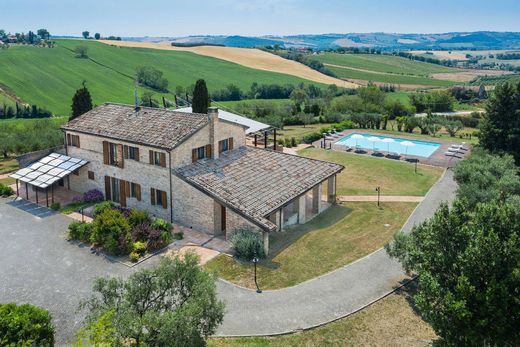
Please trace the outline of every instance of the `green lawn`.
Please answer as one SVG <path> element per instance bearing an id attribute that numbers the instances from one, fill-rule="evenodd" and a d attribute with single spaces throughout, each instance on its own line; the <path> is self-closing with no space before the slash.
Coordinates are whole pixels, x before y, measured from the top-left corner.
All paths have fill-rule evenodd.
<path id="1" fill-rule="evenodd" d="M 77 202 L 75 203 L 71 203 L 67 205 L 63 206 L 59 209 L 59 212 L 65 214 L 70 214 L 74 212 L 77 212 L 82 208 L 90 207 L 96 203 L 88 202 Z"/>
<path id="2" fill-rule="evenodd" d="M 379 209 L 375 203 L 348 203 L 333 206 L 306 224 L 293 227 L 283 232 L 270 234 L 270 254 L 268 258 L 261 261 L 258 272 L 258 283 L 264 289 L 275 289 L 294 285 L 336 269 L 364 256 L 382 247 L 401 228 L 416 205 L 415 203 L 385 203 Z M 220 277 L 246 287 L 253 288 L 252 273 L 251 265 L 238 263 L 232 258 L 225 255 L 219 255 L 204 266 L 210 272 L 216 272 Z"/>
<path id="3" fill-rule="evenodd" d="M 17 161 L 13 158 L 8 158 L 10 159 L 0 159 L 0 174 L 2 174 L 10 172 L 17 170 L 19 166 Z"/>
<path id="4" fill-rule="evenodd" d="M 3 107 L 3 105 L 14 107 L 15 107 L 15 102 L 12 98 L 5 94 L 1 92 L 0 93 L 0 107 Z"/>
<path id="5" fill-rule="evenodd" d="M 0 184 L 1 184 L 8 186 L 13 184 L 17 181 L 15 179 L 8 177 L 6 178 L 4 178 L 0 179 Z"/>
<path id="6" fill-rule="evenodd" d="M 83 80 L 87 80 L 94 104 L 100 104 L 107 101 L 133 103 L 134 95 L 134 77 L 136 66 L 149 65 L 160 69 L 168 80 L 170 89 L 174 90 L 176 86 L 188 87 L 200 78 L 205 78 L 210 91 L 220 88 L 232 83 L 244 90 L 248 90 L 253 82 L 272 84 L 284 84 L 315 83 L 289 75 L 253 69 L 229 62 L 188 52 L 172 51 L 138 48 L 115 47 L 91 41 L 67 40 L 57 40 L 56 48 L 42 48 L 31 46 L 14 46 L 0 52 L 0 83 L 6 85 L 19 97 L 26 102 L 36 104 L 61 115 L 69 115 L 72 96 Z M 88 56 L 94 60 L 76 58 L 71 50 L 78 45 L 88 46 Z"/>
<path id="7" fill-rule="evenodd" d="M 397 195 L 424 196 L 430 188 L 440 177 L 444 169 L 437 167 L 422 165 L 419 166 L 417 175 L 414 171 L 414 165 L 398 161 L 342 152 L 311 148 L 299 152 L 300 155 L 312 158 L 333 162 L 344 165 L 346 169 L 337 176 L 337 195 L 376 195 L 375 188 L 380 185 L 382 195 Z"/>
<path id="8" fill-rule="evenodd" d="M 412 291 L 407 288 L 390 295 L 362 310 L 347 317 L 315 329 L 287 335 L 274 337 L 215 338 L 211 338 L 207 341 L 209 347 L 302 347 L 327 346 L 332 347 L 355 346 L 429 346 L 436 336 L 432 328 L 418 315 L 413 306 Z"/>
<path id="9" fill-rule="evenodd" d="M 284 126 L 282 130 L 277 130 L 277 134 L 278 138 L 291 138 L 293 137 L 300 141 L 304 135 L 305 136 L 315 132 L 321 128 L 329 126 L 331 124 L 323 124 L 311 124 L 304 126 L 300 125 L 294 126 Z"/>

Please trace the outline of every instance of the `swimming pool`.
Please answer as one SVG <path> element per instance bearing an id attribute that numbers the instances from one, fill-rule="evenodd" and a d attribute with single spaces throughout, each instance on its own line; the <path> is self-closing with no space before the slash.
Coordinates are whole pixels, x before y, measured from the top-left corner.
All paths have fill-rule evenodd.
<path id="1" fill-rule="evenodd" d="M 371 150 L 377 149 L 383 152 L 394 152 L 403 155 L 408 155 L 428 158 L 442 145 L 438 143 L 414 140 L 392 137 L 387 137 L 361 133 L 353 133 L 335 142 L 338 145 L 346 145 L 355 148 L 361 148 Z M 402 145 L 401 143 L 406 141 L 414 144 L 409 146 Z M 392 139 L 390 140 L 384 140 L 386 139 Z"/>

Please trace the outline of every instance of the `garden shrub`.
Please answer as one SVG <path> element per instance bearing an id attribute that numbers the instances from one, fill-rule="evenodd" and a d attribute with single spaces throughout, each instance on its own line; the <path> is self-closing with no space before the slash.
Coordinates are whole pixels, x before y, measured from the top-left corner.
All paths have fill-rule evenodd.
<path id="1" fill-rule="evenodd" d="M 184 236 L 182 231 L 180 232 L 174 232 L 173 235 L 173 239 L 178 240 L 182 240 Z M 171 237 L 171 234 L 170 235 Z"/>
<path id="2" fill-rule="evenodd" d="M 84 193 L 83 197 L 83 201 L 86 202 L 100 202 L 104 200 L 104 194 L 100 191 L 97 189 L 93 189 Z"/>
<path id="3" fill-rule="evenodd" d="M 54 334 L 55 330 L 52 321 L 51 314 L 46 310 L 39 307 L 28 304 L 17 305 L 13 303 L 0 304 L 0 346 L 54 346 Z"/>
<path id="4" fill-rule="evenodd" d="M 248 228 L 243 228 L 235 230 L 230 240 L 231 247 L 235 252 L 236 257 L 241 260 L 250 261 L 254 258 L 255 254 L 260 258 L 264 258 L 265 255 L 263 247 L 263 243 L 259 234 L 255 232 Z"/>
<path id="5" fill-rule="evenodd" d="M 89 241 L 93 228 L 93 224 L 89 223 L 84 223 L 77 221 L 73 221 L 69 226 L 69 237 L 72 239 L 83 241 Z"/>
<path id="6" fill-rule="evenodd" d="M 96 204 L 92 214 L 93 214 L 93 217 L 95 217 L 103 212 L 108 209 L 114 209 L 115 207 L 115 205 L 110 201 L 106 201 Z"/>
<path id="7" fill-rule="evenodd" d="M 135 225 L 132 229 L 132 234 L 131 232 L 132 240 L 133 242 L 140 241 L 144 241 L 148 240 L 150 233 L 153 229 L 150 223 L 146 222 L 145 222 Z"/>
<path id="8" fill-rule="evenodd" d="M 131 209 L 128 216 L 129 222 L 132 227 L 134 227 L 140 224 L 145 223 L 150 224 L 152 221 L 150 216 L 148 212 L 142 210 L 132 209 Z"/>
<path id="9" fill-rule="evenodd" d="M 136 252 L 130 252 L 129 257 L 131 262 L 137 262 L 139 260 L 140 256 L 140 254 Z"/>
<path id="10" fill-rule="evenodd" d="M 137 241 L 133 243 L 133 252 L 135 252 L 139 254 L 139 255 L 143 255 L 146 252 L 147 246 L 144 242 L 141 241 Z"/>
<path id="11" fill-rule="evenodd" d="M 50 207 L 52 210 L 56 211 L 60 210 L 61 206 L 62 205 L 58 202 L 55 202 L 51 204 Z"/>
<path id="12" fill-rule="evenodd" d="M 12 195 L 14 193 L 12 188 L 6 185 L 0 183 L 0 196 L 3 197 L 8 197 Z"/>
<path id="13" fill-rule="evenodd" d="M 172 231 L 172 227 L 171 223 L 170 223 L 165 220 L 161 218 L 157 218 L 152 221 L 152 226 L 154 229 L 158 229 L 162 231 L 170 232 Z"/>
<path id="14" fill-rule="evenodd" d="M 123 213 L 117 210 L 109 208 L 105 208 L 101 213 L 96 214 L 93 224 L 94 225 L 90 239 L 95 244 L 101 245 L 108 253 L 116 254 L 125 253 L 125 249 L 126 242 L 119 242 L 122 241 L 126 241 L 131 232 L 131 228 L 128 220 L 124 217 Z M 101 205 L 106 203 L 97 204 L 96 209 Z"/>
<path id="15" fill-rule="evenodd" d="M 298 146 L 297 145 L 297 142 L 295 137 L 291 137 L 290 142 L 291 142 L 291 146 L 294 147 Z"/>

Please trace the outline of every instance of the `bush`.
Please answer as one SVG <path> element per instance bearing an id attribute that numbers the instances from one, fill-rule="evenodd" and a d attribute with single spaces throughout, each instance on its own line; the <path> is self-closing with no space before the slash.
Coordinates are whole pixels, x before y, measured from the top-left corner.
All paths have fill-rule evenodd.
<path id="1" fill-rule="evenodd" d="M 93 217 L 95 217 L 104 212 L 105 210 L 110 209 L 114 209 L 115 207 L 115 205 L 110 201 L 105 201 L 95 205 L 93 212 Z"/>
<path id="2" fill-rule="evenodd" d="M 147 241 L 151 232 L 153 228 L 150 223 L 146 222 L 143 222 L 136 225 L 132 228 L 132 240 L 133 242 L 140 241 Z"/>
<path id="3" fill-rule="evenodd" d="M 126 253 L 126 245 L 130 235 L 131 228 L 128 221 L 120 211 L 113 209 L 104 208 L 103 212 L 97 214 L 93 223 L 93 228 L 90 239 L 94 243 L 102 246 L 108 253 L 117 254 Z M 100 205 L 99 203 L 96 208 Z"/>
<path id="4" fill-rule="evenodd" d="M 139 255 L 143 255 L 146 251 L 147 247 L 145 243 L 141 241 L 138 241 L 133 243 L 133 252 L 135 252 L 139 254 Z"/>
<path id="5" fill-rule="evenodd" d="M 17 305 L 13 303 L 0 304 L 0 346 L 54 346 L 54 327 L 52 323 L 52 318 L 50 314 L 47 310 L 28 304 Z"/>
<path id="6" fill-rule="evenodd" d="M 8 197 L 10 196 L 14 193 L 12 188 L 10 187 L 0 183 L 0 196 L 4 197 Z"/>
<path id="7" fill-rule="evenodd" d="M 56 211 L 60 210 L 61 206 L 62 205 L 58 202 L 55 202 L 51 204 L 50 207 L 52 210 Z"/>
<path id="8" fill-rule="evenodd" d="M 137 262 L 139 260 L 140 256 L 140 254 L 136 252 L 131 252 L 129 255 L 129 257 L 132 263 L 133 262 Z"/>
<path id="9" fill-rule="evenodd" d="M 152 226 L 154 229 L 158 229 L 162 231 L 170 232 L 172 231 L 172 227 L 171 223 L 170 223 L 165 220 L 161 218 L 157 218 L 152 222 Z"/>
<path id="10" fill-rule="evenodd" d="M 264 258 L 265 255 L 263 247 L 263 243 L 258 233 L 255 232 L 247 228 L 237 229 L 233 234 L 230 240 L 231 247 L 235 252 L 236 257 L 241 260 L 250 261 L 254 258 L 255 254 L 260 258 Z"/>
<path id="11" fill-rule="evenodd" d="M 178 240 L 182 240 L 183 238 L 183 232 L 176 232 L 174 233 L 173 234 L 173 239 Z"/>
<path id="12" fill-rule="evenodd" d="M 89 241 L 93 228 L 93 224 L 89 223 L 82 223 L 78 221 L 73 221 L 69 226 L 69 236 L 71 239 L 83 241 Z"/>
<path id="13" fill-rule="evenodd" d="M 84 193 L 83 200 L 85 202 L 99 202 L 104 200 L 104 194 L 100 191 L 96 189 L 92 189 L 94 190 L 90 190 Z"/>
<path id="14" fill-rule="evenodd" d="M 148 212 L 142 210 L 132 209 L 131 209 L 128 216 L 129 222 L 132 227 L 134 227 L 140 224 L 145 223 L 150 224 L 152 221 L 150 216 Z"/>

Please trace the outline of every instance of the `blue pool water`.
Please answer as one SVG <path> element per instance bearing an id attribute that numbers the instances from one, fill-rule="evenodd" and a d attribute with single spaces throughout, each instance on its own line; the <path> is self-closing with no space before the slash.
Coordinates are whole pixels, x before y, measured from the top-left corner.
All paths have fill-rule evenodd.
<path id="1" fill-rule="evenodd" d="M 354 148 L 361 148 L 370 150 L 377 149 L 383 152 L 395 152 L 401 155 L 408 155 L 429 158 L 441 145 L 438 143 L 414 140 L 393 137 L 375 136 L 377 135 L 358 133 L 353 133 L 335 142 L 339 145 L 347 145 Z M 394 142 L 387 143 L 380 141 L 386 138 L 391 138 Z M 413 143 L 413 146 L 405 146 L 400 143 L 407 141 Z M 380 139 L 378 141 L 371 141 L 367 139 L 373 137 Z M 363 137 L 357 139 L 355 135 L 361 136 Z"/>

